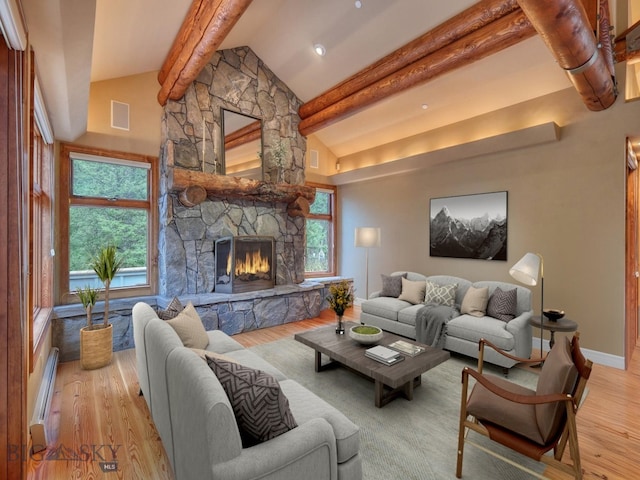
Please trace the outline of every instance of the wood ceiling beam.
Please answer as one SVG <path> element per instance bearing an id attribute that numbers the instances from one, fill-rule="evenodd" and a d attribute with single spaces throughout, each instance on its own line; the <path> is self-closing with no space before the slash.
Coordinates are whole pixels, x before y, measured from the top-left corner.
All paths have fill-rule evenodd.
<path id="1" fill-rule="evenodd" d="M 568 73 L 569 78 L 589 109 L 593 111 L 604 110 L 613 104 L 617 96 L 615 82 L 604 55 L 598 47 L 598 42 L 592 29 L 584 6 L 580 0 L 518 0 L 520 6 L 551 51 L 559 65 Z"/>
<path id="2" fill-rule="evenodd" d="M 184 20 L 158 76 L 161 87 L 157 97 L 160 105 L 165 105 L 168 99 L 177 100 L 183 96 L 187 88 L 195 79 L 241 16 L 253 0 L 194 0 Z"/>
<path id="3" fill-rule="evenodd" d="M 514 11 L 520 9 L 516 0 L 483 0 L 467 9 L 426 33 L 391 53 L 302 105 L 299 109 L 299 115 L 303 120 L 315 114 L 331 105 L 384 78 L 415 62 L 474 31 L 478 30 Z"/>
<path id="4" fill-rule="evenodd" d="M 522 11 L 518 9 L 509 14 L 487 24 L 406 66 L 378 80 L 340 100 L 327 106 L 318 112 L 302 120 L 299 125 L 299 130 L 302 135 L 308 135 L 340 120 L 382 99 L 410 88 L 502 50 L 534 35 L 536 31 Z"/>

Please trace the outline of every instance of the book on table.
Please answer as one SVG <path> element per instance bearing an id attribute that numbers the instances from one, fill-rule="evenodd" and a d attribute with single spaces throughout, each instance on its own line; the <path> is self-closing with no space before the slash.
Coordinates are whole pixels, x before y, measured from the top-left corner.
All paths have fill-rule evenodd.
<path id="1" fill-rule="evenodd" d="M 412 357 L 417 355 L 425 351 L 426 351 L 425 347 L 413 344 L 403 340 L 399 340 L 390 344 L 389 348 L 404 354 Z"/>
<path id="2" fill-rule="evenodd" d="M 376 346 L 366 350 L 364 355 L 370 358 L 386 365 L 392 365 L 401 361 L 405 359 L 401 354 L 396 351 L 383 346 Z"/>

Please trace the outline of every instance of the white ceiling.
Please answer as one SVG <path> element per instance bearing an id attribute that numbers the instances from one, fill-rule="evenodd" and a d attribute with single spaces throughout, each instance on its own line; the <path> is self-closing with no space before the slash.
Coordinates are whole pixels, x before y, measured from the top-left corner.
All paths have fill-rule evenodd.
<path id="1" fill-rule="evenodd" d="M 362 0 L 362 8 L 356 9 L 353 0 L 254 0 L 220 48 L 247 45 L 305 102 L 351 75 L 475 3 L 471 0 L 426 1 L 422 0 Z M 192 0 L 22 0 L 38 60 L 38 70 L 57 139 L 72 140 L 83 134 L 86 127 L 89 82 L 159 70 Z M 340 157 L 570 87 L 570 83 L 540 39 L 536 36 L 504 51 L 385 100 L 338 123 L 321 130 L 315 134 L 336 156 Z M 312 50 L 313 43 L 322 43 L 328 49 L 325 57 L 317 57 Z"/>

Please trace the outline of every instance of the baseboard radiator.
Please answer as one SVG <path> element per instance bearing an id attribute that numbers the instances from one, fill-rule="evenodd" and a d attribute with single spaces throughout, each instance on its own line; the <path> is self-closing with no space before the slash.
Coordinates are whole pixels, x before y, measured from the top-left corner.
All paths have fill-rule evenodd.
<path id="1" fill-rule="evenodd" d="M 42 380 L 36 401 L 33 416 L 30 425 L 30 431 L 33 451 L 38 452 L 46 449 L 48 442 L 46 427 L 46 419 L 48 415 L 54 391 L 56 373 L 58 364 L 59 350 L 57 347 L 53 347 L 50 351 L 44 371 Z"/>

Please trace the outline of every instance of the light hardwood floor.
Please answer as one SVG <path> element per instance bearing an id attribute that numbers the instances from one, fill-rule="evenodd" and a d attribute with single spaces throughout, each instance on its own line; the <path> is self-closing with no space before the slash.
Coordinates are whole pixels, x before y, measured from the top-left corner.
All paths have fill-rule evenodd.
<path id="1" fill-rule="evenodd" d="M 28 479 L 136 479 L 173 480 L 173 474 L 143 397 L 138 396 L 138 388 L 134 349 L 115 353 L 112 365 L 92 372 L 81 370 L 77 361 L 59 364 L 50 416 L 47 422 L 51 447 L 43 452 L 32 454 L 28 462 Z M 578 427 L 585 480 L 625 480 L 636 478 L 640 462 L 640 349 L 637 349 L 629 370 L 625 371 L 596 365 L 589 383 L 589 394 L 578 416 Z M 247 347 L 291 336 L 297 332 L 331 323 L 335 320 L 331 312 L 325 311 L 317 318 L 237 335 L 233 337 Z M 564 480 L 572 477 L 548 467 L 544 475 L 554 480 Z M 346 313 L 345 319 L 359 319 L 358 309 Z M 452 451 L 452 475 L 454 479 L 455 451 Z M 102 470 L 115 465 L 118 471 Z"/>

